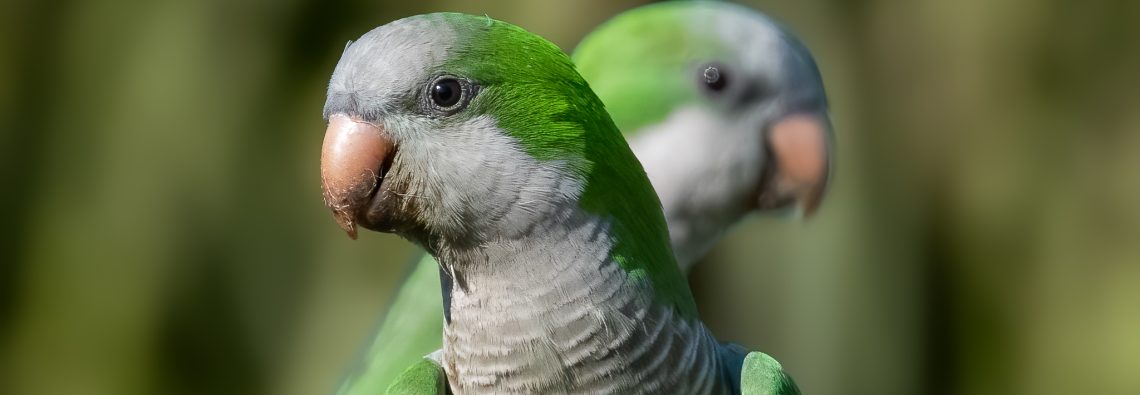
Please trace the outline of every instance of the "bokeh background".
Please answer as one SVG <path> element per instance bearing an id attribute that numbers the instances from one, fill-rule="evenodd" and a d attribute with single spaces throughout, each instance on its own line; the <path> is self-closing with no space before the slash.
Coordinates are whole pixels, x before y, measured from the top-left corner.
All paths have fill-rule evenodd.
<path id="1" fill-rule="evenodd" d="M 521 25 L 570 50 L 588 30 L 639 1 L 182 1 L 42 1 L 0 2 L 0 208 L 0 394 L 312 394 L 329 393 L 373 329 L 417 249 L 396 237 L 368 232 L 354 242 L 343 236 L 321 204 L 317 175 L 324 87 L 346 41 L 398 17 L 443 9 L 485 14 Z M 829 92 L 839 141 L 837 181 L 821 213 L 806 223 L 758 217 L 738 226 L 691 277 L 703 315 L 718 335 L 776 355 L 810 394 L 1140 394 L 1140 22 L 1140 1 L 1005 0 L 921 1 L 767 0 L 749 2 L 792 27 L 815 53 Z"/>

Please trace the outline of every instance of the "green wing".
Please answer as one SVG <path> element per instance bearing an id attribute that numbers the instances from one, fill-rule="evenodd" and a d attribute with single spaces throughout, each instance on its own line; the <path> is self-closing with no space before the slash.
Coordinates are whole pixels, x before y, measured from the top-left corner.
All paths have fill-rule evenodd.
<path id="1" fill-rule="evenodd" d="M 792 379 L 783 369 L 781 364 L 770 356 L 761 352 L 751 352 L 746 357 L 743 363 L 741 374 L 741 394 L 746 395 L 799 395 L 800 391 Z"/>
<path id="2" fill-rule="evenodd" d="M 395 297 L 377 332 L 357 364 L 340 385 L 336 393 L 340 395 L 379 394 L 393 382 L 409 366 L 417 365 L 427 355 L 440 347 L 443 327 L 442 298 L 437 264 L 430 255 L 424 254 L 415 266 Z"/>
<path id="3" fill-rule="evenodd" d="M 393 395 L 419 395 L 436 394 L 443 395 L 447 393 L 446 376 L 441 366 L 430 358 L 422 358 L 416 363 L 399 375 L 385 393 Z"/>

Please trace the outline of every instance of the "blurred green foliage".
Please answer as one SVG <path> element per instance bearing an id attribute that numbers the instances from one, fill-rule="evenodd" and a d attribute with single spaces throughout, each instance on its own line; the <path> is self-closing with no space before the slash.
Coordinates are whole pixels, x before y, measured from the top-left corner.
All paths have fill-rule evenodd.
<path id="1" fill-rule="evenodd" d="M 0 164 L 4 219 L 0 245 L 0 394 L 305 393 L 328 393 L 374 326 L 417 249 L 396 237 L 367 232 L 354 243 L 339 231 L 320 202 L 317 164 L 325 83 L 346 41 L 398 17 L 441 9 L 491 15 L 545 36 L 569 51 L 588 30 L 638 1 L 547 2 L 517 1 L 62 1 L 0 3 Z M 757 217 L 736 229 L 692 276 L 702 314 L 720 337 L 767 351 L 781 360 L 807 393 L 1140 394 L 1140 67 L 1140 2 L 1032 0 L 934 2 L 811 0 L 792 2 L 762 0 L 751 4 L 790 25 L 814 51 L 829 90 L 839 140 L 837 181 L 820 215 L 807 223 Z"/>

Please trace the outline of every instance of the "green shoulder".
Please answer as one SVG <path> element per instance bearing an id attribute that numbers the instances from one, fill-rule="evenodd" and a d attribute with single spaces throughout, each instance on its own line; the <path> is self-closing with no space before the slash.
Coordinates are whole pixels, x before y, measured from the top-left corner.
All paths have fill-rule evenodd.
<path id="1" fill-rule="evenodd" d="M 750 352 L 746 357 L 742 366 L 741 379 L 741 394 L 746 395 L 799 395 L 800 391 L 793 380 L 783 369 L 781 364 L 770 356 L 761 352 Z"/>
<path id="2" fill-rule="evenodd" d="M 405 370 L 388 388 L 385 394 L 396 395 L 412 395 L 435 394 L 443 395 L 447 393 L 447 387 L 446 376 L 442 367 L 433 360 L 429 358 L 424 358 Z"/>

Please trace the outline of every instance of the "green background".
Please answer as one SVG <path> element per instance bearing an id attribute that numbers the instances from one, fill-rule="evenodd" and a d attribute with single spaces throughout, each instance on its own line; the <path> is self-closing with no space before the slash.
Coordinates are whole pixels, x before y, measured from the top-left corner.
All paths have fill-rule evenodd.
<path id="1" fill-rule="evenodd" d="M 325 85 L 346 41 L 395 18 L 441 9 L 491 15 L 545 36 L 569 51 L 594 26 L 637 1 L 227 1 L 142 0 L 136 1 L 5 1 L 0 4 L 0 183 L 0 394 L 328 393 L 368 336 L 417 250 L 397 237 L 366 232 L 355 243 L 344 236 L 321 203 L 318 170 Z M 838 166 L 834 186 L 819 216 L 805 223 L 762 217 L 749 219 L 710 255 L 691 277 L 703 315 L 718 336 L 769 352 L 781 360 L 808 394 L 1140 394 L 1140 77 L 1140 2 L 1033 0 L 904 1 L 768 0 L 752 4 L 788 24 L 813 50 L 825 79 L 838 138 Z"/>

